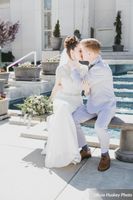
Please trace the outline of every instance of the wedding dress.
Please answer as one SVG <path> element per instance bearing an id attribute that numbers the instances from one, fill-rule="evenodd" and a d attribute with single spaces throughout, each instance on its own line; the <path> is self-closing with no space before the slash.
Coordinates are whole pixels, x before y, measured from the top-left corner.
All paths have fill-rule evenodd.
<path id="1" fill-rule="evenodd" d="M 82 104 L 81 89 L 77 83 L 72 80 L 71 75 L 71 70 L 65 63 L 63 66 L 59 66 L 56 71 L 56 76 L 58 79 L 60 75 L 60 77 L 62 88 L 61 90 L 57 92 L 56 96 L 53 102 L 53 108 L 54 114 L 49 117 L 48 122 L 47 129 L 48 127 L 48 138 L 45 151 L 46 152 L 45 165 L 45 166 L 49 168 L 58 167 L 63 167 L 69 165 L 70 163 L 74 163 L 75 164 L 80 162 L 81 161 L 80 150 L 79 152 L 78 142 L 75 124 L 73 119 L 72 116 L 72 112 L 76 110 Z M 85 66 L 82 66 L 80 70 L 81 74 L 84 74 L 86 70 Z"/>

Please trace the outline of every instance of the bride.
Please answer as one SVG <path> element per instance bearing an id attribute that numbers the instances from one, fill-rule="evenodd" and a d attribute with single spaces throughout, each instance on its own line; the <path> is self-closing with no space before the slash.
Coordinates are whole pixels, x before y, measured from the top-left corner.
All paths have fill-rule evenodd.
<path id="1" fill-rule="evenodd" d="M 63 167 L 68 165 L 71 163 L 77 164 L 81 161 L 80 149 L 79 148 L 77 136 L 76 129 L 74 121 L 72 117 L 72 112 L 74 112 L 82 103 L 81 91 L 83 90 L 83 87 L 78 84 L 72 79 L 71 72 L 76 65 L 80 73 L 81 77 L 85 76 L 87 72 L 87 66 L 81 64 L 77 61 L 81 60 L 81 54 L 78 39 L 74 36 L 70 37 L 67 37 L 64 42 L 64 46 L 65 48 L 63 52 L 61 57 L 59 66 L 57 67 L 56 74 L 56 82 L 51 94 L 51 98 L 53 102 L 53 108 L 54 114 L 48 118 L 48 138 L 45 151 L 46 155 L 45 162 L 45 166 L 49 168 L 56 167 Z M 83 83 L 84 88 L 88 88 L 87 83 Z"/>

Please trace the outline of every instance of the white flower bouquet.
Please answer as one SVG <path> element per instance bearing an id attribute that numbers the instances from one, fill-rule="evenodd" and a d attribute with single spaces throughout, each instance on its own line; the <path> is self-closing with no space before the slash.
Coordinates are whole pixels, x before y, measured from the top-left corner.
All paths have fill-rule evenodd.
<path id="1" fill-rule="evenodd" d="M 35 67 L 34 65 L 29 62 L 25 62 L 23 63 L 18 65 L 18 67 L 28 68 Z"/>
<path id="2" fill-rule="evenodd" d="M 34 116 L 41 116 L 46 115 L 44 116 L 51 114 L 53 110 L 53 106 L 51 101 L 48 96 L 39 95 L 41 96 L 33 95 L 35 96 L 30 96 L 25 99 L 23 104 L 18 104 L 18 106 L 21 110 L 24 115 L 27 114 L 25 115 Z"/>
<path id="3" fill-rule="evenodd" d="M 60 60 L 59 56 L 58 58 L 50 58 L 45 61 L 48 62 L 52 63 L 53 61 L 53 63 L 56 62 L 58 63 Z"/>

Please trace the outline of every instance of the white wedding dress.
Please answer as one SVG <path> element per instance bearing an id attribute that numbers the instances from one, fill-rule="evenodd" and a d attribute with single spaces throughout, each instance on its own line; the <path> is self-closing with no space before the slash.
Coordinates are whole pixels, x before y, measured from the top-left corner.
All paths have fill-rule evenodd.
<path id="1" fill-rule="evenodd" d="M 70 163 L 74 163 L 75 164 L 80 162 L 81 158 L 79 150 L 75 124 L 72 117 L 72 112 L 74 111 L 82 104 L 81 89 L 72 79 L 71 76 L 71 72 L 70 68 L 66 65 L 62 66 L 59 66 L 56 71 L 56 78 L 60 78 L 61 82 L 62 88 L 57 94 L 53 102 L 54 115 L 53 113 L 53 115 L 49 117 L 48 124 L 48 138 L 45 151 L 46 152 L 45 165 L 45 166 L 49 168 L 58 167 L 63 167 L 69 165 Z M 81 74 L 84 74 L 86 70 L 85 70 L 84 66 L 80 68 Z"/>

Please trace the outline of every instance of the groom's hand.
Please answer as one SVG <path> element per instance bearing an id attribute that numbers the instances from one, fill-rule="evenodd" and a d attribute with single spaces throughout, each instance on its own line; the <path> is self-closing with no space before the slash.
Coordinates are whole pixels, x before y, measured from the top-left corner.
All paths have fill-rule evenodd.
<path id="1" fill-rule="evenodd" d="M 88 81 L 89 80 L 83 80 L 82 83 L 82 90 L 84 90 L 85 97 L 86 96 L 89 94 L 90 90 L 90 85 Z"/>

